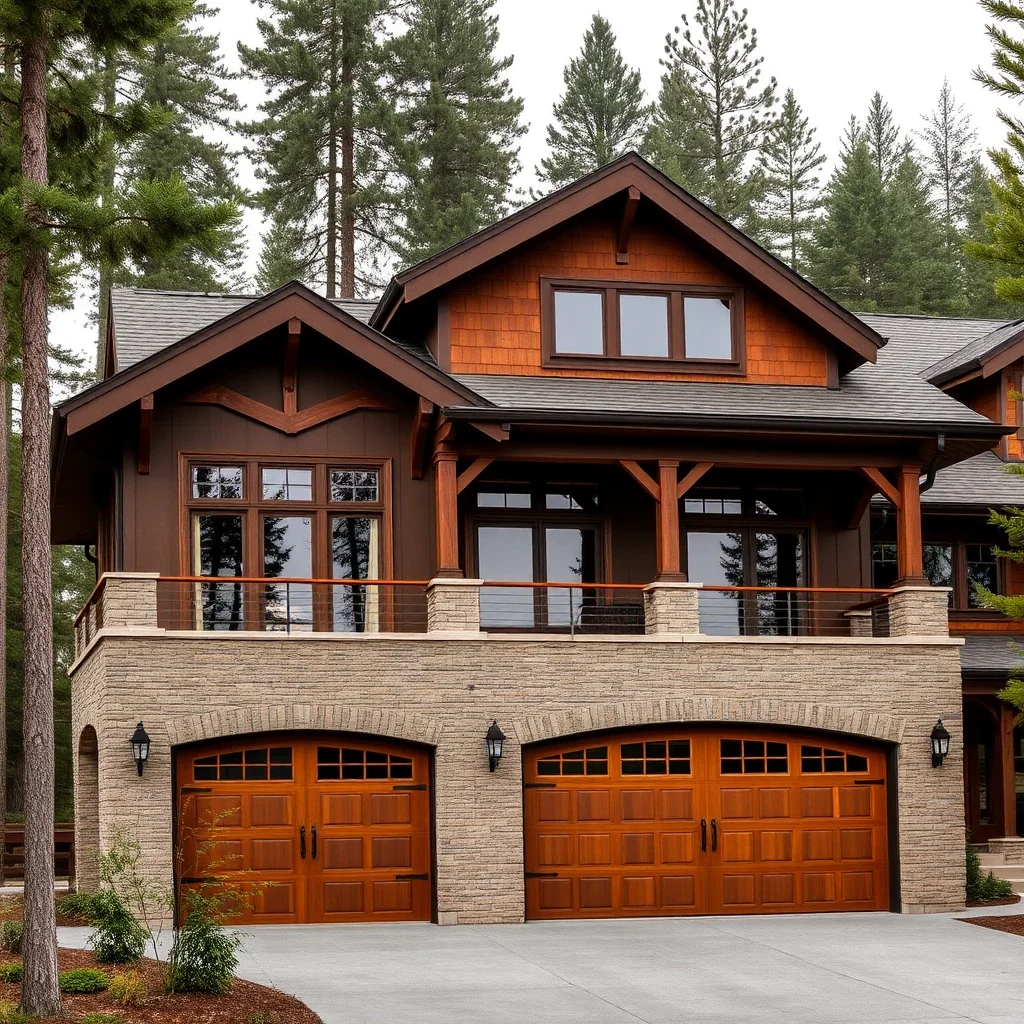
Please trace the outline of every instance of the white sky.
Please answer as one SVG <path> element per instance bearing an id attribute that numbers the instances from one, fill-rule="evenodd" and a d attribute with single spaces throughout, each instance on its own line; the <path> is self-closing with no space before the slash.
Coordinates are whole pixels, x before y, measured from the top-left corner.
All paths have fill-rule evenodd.
<path id="1" fill-rule="evenodd" d="M 972 70 L 991 61 L 982 9 L 972 0 L 860 0 L 856 4 L 826 0 L 738 0 L 749 12 L 749 22 L 758 32 L 759 54 L 764 56 L 763 77 L 775 75 L 781 92 L 792 87 L 830 157 L 837 152 L 841 135 L 851 113 L 862 117 L 873 91 L 880 90 L 906 133 L 921 129 L 921 115 L 933 107 L 944 76 L 972 118 L 983 148 L 1000 144 L 1003 133 L 996 118 L 997 98 L 972 81 Z M 694 0 L 496 0 L 502 51 L 516 56 L 509 75 L 513 90 L 525 100 L 524 118 L 530 129 L 522 142 L 523 188 L 533 183 L 533 168 L 545 152 L 544 137 L 552 106 L 561 93 L 563 67 L 577 52 L 594 10 L 610 20 L 626 62 L 640 69 L 649 97 L 657 96 L 665 34 L 680 23 L 680 13 L 693 13 Z M 219 15 L 209 23 L 219 32 L 229 66 L 238 69 L 237 42 L 259 43 L 256 16 L 266 16 L 249 0 L 222 0 Z M 83 301 L 74 311 L 54 311 L 51 324 L 54 340 L 84 352 L 92 351 L 94 328 L 86 323 L 87 307 Z M 253 110 L 264 96 L 259 82 L 240 80 L 233 85 L 243 103 Z M 250 271 L 258 259 L 261 216 L 251 212 L 247 218 Z M 241 169 L 243 185 L 256 184 L 243 158 Z"/>

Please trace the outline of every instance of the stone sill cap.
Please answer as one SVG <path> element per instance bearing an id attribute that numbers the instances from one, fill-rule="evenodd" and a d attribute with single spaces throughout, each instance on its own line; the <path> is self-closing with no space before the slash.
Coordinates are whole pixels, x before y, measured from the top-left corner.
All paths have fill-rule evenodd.
<path id="1" fill-rule="evenodd" d="M 158 580 L 162 577 L 160 573 L 136 572 L 104 572 L 100 578 L 100 582 L 107 580 Z"/>
<path id="2" fill-rule="evenodd" d="M 940 593 L 947 594 L 952 592 L 952 587 L 939 587 L 908 585 L 901 586 L 890 588 L 890 594 L 909 592 Z"/>
<path id="3" fill-rule="evenodd" d="M 456 587 L 463 586 L 481 587 L 484 581 L 481 579 L 471 579 L 456 577 L 437 577 L 430 580 L 427 586 L 430 588 L 441 586 L 452 586 Z"/>

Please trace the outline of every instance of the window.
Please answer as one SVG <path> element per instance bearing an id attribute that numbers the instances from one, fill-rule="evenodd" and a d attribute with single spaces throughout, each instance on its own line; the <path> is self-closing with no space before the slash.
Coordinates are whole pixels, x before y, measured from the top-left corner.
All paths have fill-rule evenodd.
<path id="1" fill-rule="evenodd" d="M 611 359 L 630 361 L 639 368 L 654 360 L 695 364 L 711 372 L 742 373 L 742 303 L 740 291 L 710 286 L 640 285 L 624 282 L 594 282 L 542 279 L 542 329 L 545 361 L 557 365 L 592 365 L 594 360 Z"/>
<path id="2" fill-rule="evenodd" d="M 841 772 L 857 772 L 868 771 L 868 761 L 864 756 L 833 749 L 815 746 L 801 745 L 801 771 L 805 774 L 811 774 Z"/>
<path id="3" fill-rule="evenodd" d="M 191 476 L 193 498 L 228 499 L 239 499 L 243 497 L 243 472 L 240 466 L 219 467 L 215 466 L 193 465 Z"/>
<path id="4" fill-rule="evenodd" d="M 950 588 L 949 603 L 951 608 L 961 610 L 980 608 L 974 587 L 979 584 L 991 592 L 998 593 L 1000 588 L 999 561 L 992 544 L 957 541 L 929 541 L 924 543 L 922 552 L 924 574 L 932 586 Z M 872 586 L 879 588 L 891 587 L 898 579 L 897 545 L 890 542 L 875 542 L 872 546 Z"/>
<path id="5" fill-rule="evenodd" d="M 608 746 L 605 746 L 569 751 L 540 758 L 537 763 L 537 775 L 542 776 L 608 776 Z"/>
<path id="6" fill-rule="evenodd" d="M 376 580 L 385 575 L 385 532 L 382 526 L 389 494 L 387 463 L 338 465 L 339 460 L 288 464 L 282 459 L 273 461 L 220 459 L 187 463 L 184 482 L 192 542 L 191 571 L 197 576 L 262 577 L 283 582 L 262 584 L 224 583 L 197 584 L 195 593 L 196 619 L 206 629 L 375 632 L 385 611 L 375 586 L 304 582 L 315 580 Z"/>
<path id="7" fill-rule="evenodd" d="M 690 775 L 690 739 L 669 740 L 663 740 L 632 743 L 626 743 L 621 746 L 621 775 Z"/>
<path id="8" fill-rule="evenodd" d="M 317 753 L 317 781 L 354 781 L 358 780 L 411 779 L 413 775 L 412 759 L 408 757 L 358 748 L 320 746 Z"/>
<path id="9" fill-rule="evenodd" d="M 743 512 L 741 493 L 739 489 L 731 490 L 708 491 L 704 490 L 693 491 L 684 498 L 684 510 L 686 514 L 739 515 Z"/>
<path id="10" fill-rule="evenodd" d="M 777 742 L 757 740 L 722 739 L 720 743 L 721 765 L 721 774 L 784 774 L 788 772 L 788 745 L 784 742 Z"/>
<path id="11" fill-rule="evenodd" d="M 481 491 L 477 495 L 477 508 L 505 508 L 528 509 L 532 507 L 532 496 L 529 492 L 511 491 Z"/>
<path id="12" fill-rule="evenodd" d="M 193 781 L 292 781 L 292 747 L 272 747 L 242 751 L 233 751 L 197 758 L 193 761 Z"/>
<path id="13" fill-rule="evenodd" d="M 966 601 L 968 608 L 980 607 L 975 588 L 980 586 L 992 592 L 998 592 L 998 567 L 994 546 L 985 544 L 966 544 Z"/>

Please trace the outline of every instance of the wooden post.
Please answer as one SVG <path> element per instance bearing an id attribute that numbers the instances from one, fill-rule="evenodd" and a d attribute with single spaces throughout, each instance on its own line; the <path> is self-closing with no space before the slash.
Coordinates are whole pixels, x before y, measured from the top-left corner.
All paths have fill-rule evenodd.
<path id="1" fill-rule="evenodd" d="M 927 586 L 928 582 L 923 571 L 923 552 L 920 495 L 920 466 L 902 466 L 899 477 L 899 491 L 900 501 L 896 510 L 897 518 L 897 543 L 898 583 L 905 584 Z"/>
<path id="2" fill-rule="evenodd" d="M 685 581 L 686 577 L 681 571 L 679 507 L 679 500 L 677 492 L 679 460 L 659 460 L 659 484 L 660 494 L 657 506 L 657 581 Z"/>
<path id="3" fill-rule="evenodd" d="M 457 453 L 441 450 L 434 455 L 435 477 L 435 502 L 437 562 L 436 577 L 460 578 L 464 575 L 459 563 L 458 528 L 458 494 Z"/>
<path id="4" fill-rule="evenodd" d="M 1002 821 L 1002 837 L 1017 836 L 1015 777 L 1014 752 L 1014 731 L 1015 709 L 1004 701 L 999 701 L 996 726 L 998 773 L 1000 786 L 997 805 Z"/>

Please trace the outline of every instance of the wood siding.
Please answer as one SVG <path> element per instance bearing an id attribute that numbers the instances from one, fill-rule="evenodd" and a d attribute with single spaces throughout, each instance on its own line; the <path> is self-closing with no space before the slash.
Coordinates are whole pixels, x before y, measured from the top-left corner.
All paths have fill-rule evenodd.
<path id="1" fill-rule="evenodd" d="M 616 226 L 609 216 L 587 215 L 566 228 L 487 266 L 452 289 L 448 297 L 450 372 L 650 379 L 679 379 L 737 381 L 736 376 L 691 374 L 652 370 L 546 368 L 542 365 L 540 277 L 544 276 L 652 283 L 734 286 L 739 284 L 671 233 L 639 218 L 630 240 L 628 265 L 616 263 Z M 747 382 L 827 385 L 828 353 L 825 344 L 755 292 L 745 290 Z"/>

